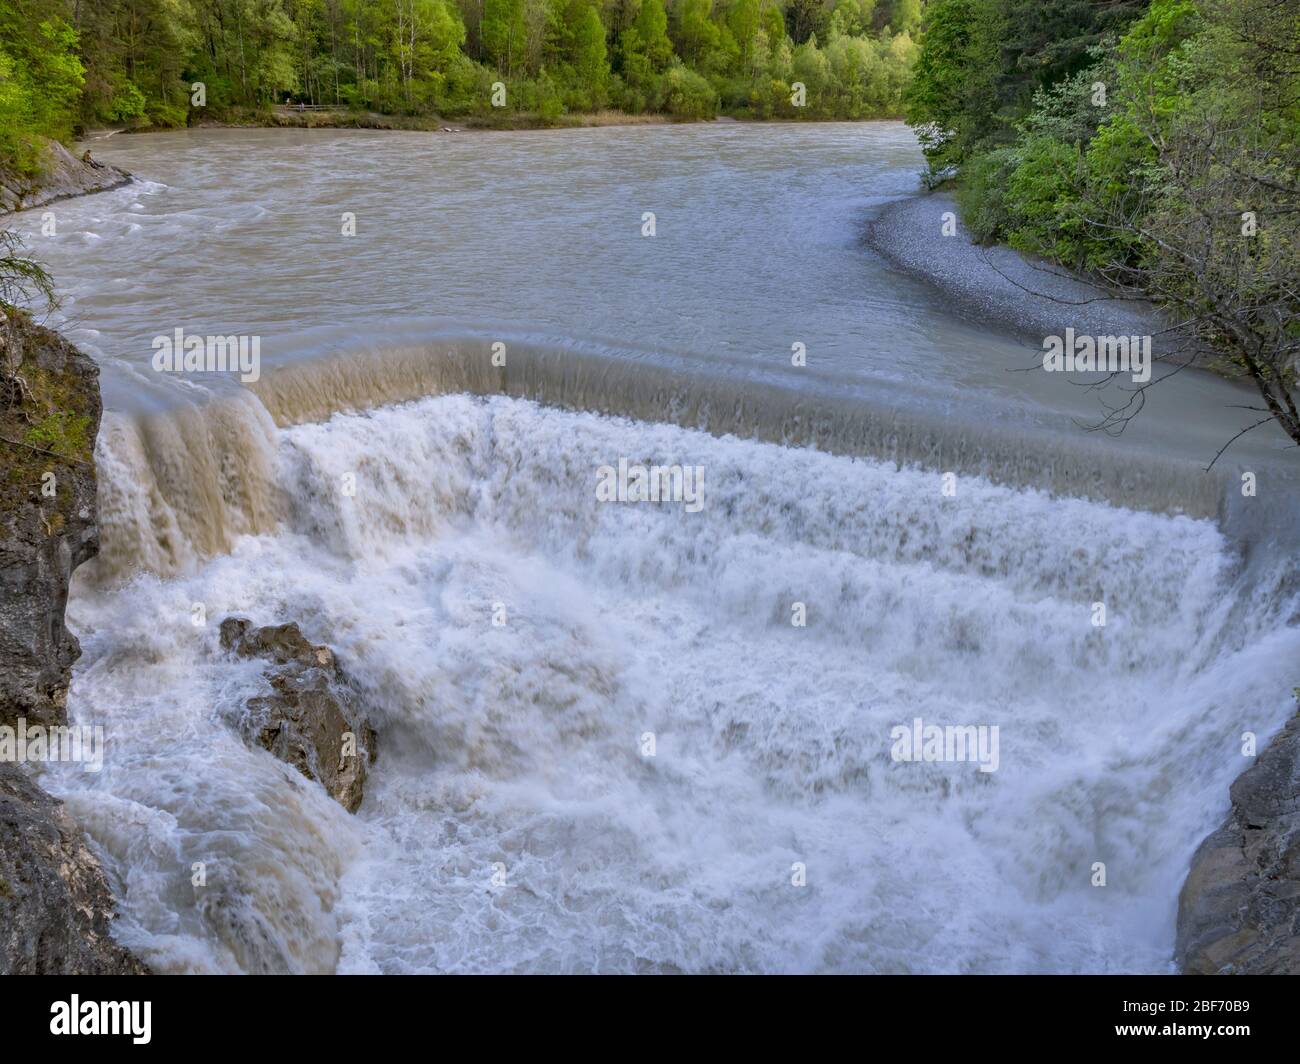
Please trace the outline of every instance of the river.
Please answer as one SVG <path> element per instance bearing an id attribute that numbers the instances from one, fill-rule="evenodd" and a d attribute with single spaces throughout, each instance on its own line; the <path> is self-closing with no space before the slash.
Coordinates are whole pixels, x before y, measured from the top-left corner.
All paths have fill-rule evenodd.
<path id="1" fill-rule="evenodd" d="M 1042 353 L 1011 333 L 958 316 L 942 295 L 894 271 L 862 243 L 872 213 L 917 189 L 921 157 L 909 130 L 897 124 L 717 124 L 481 134 L 207 130 L 100 140 L 95 154 L 138 175 L 135 185 L 78 201 L 16 216 L 65 298 L 55 322 L 101 363 L 107 412 L 98 448 L 102 558 L 79 572 L 68 619 L 83 645 L 68 704 L 73 719 L 107 729 L 103 772 L 51 768 L 48 777 L 100 850 L 122 907 L 119 938 L 160 971 L 1170 971 L 1177 892 L 1196 844 L 1223 817 L 1246 730 L 1266 740 L 1291 713 L 1296 608 L 1290 537 L 1296 494 L 1281 435 L 1252 434 L 1207 474 L 1214 452 L 1248 419 L 1243 388 L 1191 371 L 1164 383 L 1122 437 L 1088 432 L 1100 395 L 1062 376 L 1027 371 Z M 231 662 L 217 647 L 216 622 L 229 614 L 300 623 L 309 638 L 330 644 L 376 711 L 382 751 L 355 817 L 234 732 L 227 717 L 261 682 L 256 664 Z M 175 331 L 258 337 L 262 359 L 257 381 L 154 372 L 152 338 Z M 599 502 L 597 470 L 620 461 L 701 468 L 704 506 Z M 915 721 L 999 729 L 998 767 L 893 760 L 891 730 Z M 1260 494 L 1241 496 L 1240 473 L 1256 473 Z"/>

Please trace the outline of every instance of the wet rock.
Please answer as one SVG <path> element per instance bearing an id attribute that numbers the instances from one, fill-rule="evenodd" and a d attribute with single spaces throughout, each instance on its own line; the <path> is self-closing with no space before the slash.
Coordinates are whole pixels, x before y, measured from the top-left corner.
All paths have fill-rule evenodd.
<path id="1" fill-rule="evenodd" d="M 1230 788 L 1232 809 L 1225 823 L 1202 843 L 1195 855 L 1179 899 L 1176 958 L 1182 971 L 1189 974 L 1300 974 L 1300 718 L 1295 716 Z"/>
<path id="2" fill-rule="evenodd" d="M 265 672 L 271 693 L 249 699 L 237 724 L 247 740 L 257 743 L 310 779 L 320 782 L 329 794 L 352 813 L 362 802 L 365 778 L 376 752 L 376 736 L 360 700 L 329 647 L 310 643 L 294 623 L 257 628 L 248 619 L 229 617 L 220 624 L 221 647 L 240 656 L 265 658 L 271 665 Z"/>
<path id="3" fill-rule="evenodd" d="M 46 147 L 38 173 L 34 175 L 20 174 L 0 169 L 0 214 L 43 206 L 55 201 L 115 188 L 132 181 L 131 175 L 116 167 L 95 161 L 87 150 L 78 158 L 56 141 L 50 141 Z"/>
<path id="4" fill-rule="evenodd" d="M 21 766 L 0 762 L 0 974 L 148 974 L 148 968 L 109 936 L 114 902 L 101 867 L 61 803 L 43 791 Z"/>

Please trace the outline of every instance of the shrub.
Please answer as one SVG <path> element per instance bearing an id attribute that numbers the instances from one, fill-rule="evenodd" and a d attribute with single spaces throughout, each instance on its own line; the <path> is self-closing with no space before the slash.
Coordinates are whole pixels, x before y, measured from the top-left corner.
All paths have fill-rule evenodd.
<path id="1" fill-rule="evenodd" d="M 700 119 L 712 118 L 716 115 L 718 107 L 718 94 L 705 78 L 678 63 L 664 72 L 658 87 L 657 108 L 677 117 Z"/>
<path id="2" fill-rule="evenodd" d="M 962 170 L 962 182 L 956 192 L 956 198 L 961 208 L 962 217 L 975 242 L 982 243 L 1005 239 L 1012 222 L 1013 209 L 1007 199 L 1008 187 L 1011 175 L 1021 163 L 1021 154 L 1017 148 L 1004 148 L 973 156 Z"/>

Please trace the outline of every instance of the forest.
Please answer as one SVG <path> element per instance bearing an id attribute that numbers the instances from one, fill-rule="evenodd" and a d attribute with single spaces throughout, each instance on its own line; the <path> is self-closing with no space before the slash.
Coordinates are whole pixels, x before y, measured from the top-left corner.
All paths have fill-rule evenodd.
<path id="1" fill-rule="evenodd" d="M 549 119 L 603 109 L 701 119 L 724 113 L 747 117 L 824 118 L 898 117 L 915 52 L 922 0 L 502 0 L 6 0 L 0 7 L 0 129 L 12 156 L 31 135 L 66 137 L 76 128 L 107 125 L 168 128 L 285 103 L 324 105 L 394 115 L 489 116 L 495 108 Z M 195 104 L 194 86 L 202 84 L 202 112 Z"/>

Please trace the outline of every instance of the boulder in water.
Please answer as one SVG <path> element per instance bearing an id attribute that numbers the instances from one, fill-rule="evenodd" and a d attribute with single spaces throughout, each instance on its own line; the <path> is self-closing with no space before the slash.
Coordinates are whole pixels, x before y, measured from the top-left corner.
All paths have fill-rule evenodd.
<path id="1" fill-rule="evenodd" d="M 355 812 L 362 800 L 365 779 L 376 752 L 376 735 L 364 709 L 329 647 L 309 642 L 294 623 L 257 628 L 245 618 L 228 617 L 220 624 L 221 647 L 243 657 L 261 657 L 271 664 L 264 674 L 270 683 L 271 693 L 248 699 L 238 725 L 245 736 L 323 787 L 350 812 Z"/>

